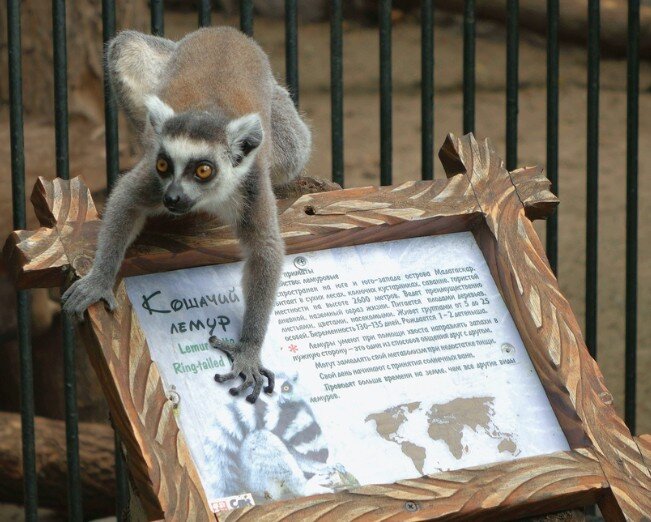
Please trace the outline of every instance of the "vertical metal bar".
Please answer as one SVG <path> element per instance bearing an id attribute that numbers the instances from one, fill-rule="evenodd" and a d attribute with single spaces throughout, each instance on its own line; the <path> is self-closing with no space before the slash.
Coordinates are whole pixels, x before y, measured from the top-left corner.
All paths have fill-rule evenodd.
<path id="1" fill-rule="evenodd" d="M 519 53 L 518 44 L 519 34 L 518 30 L 519 12 L 519 0 L 508 0 L 507 7 L 507 69 L 506 102 L 506 168 L 510 171 L 517 168 L 517 149 L 518 127 L 518 81 Z"/>
<path id="2" fill-rule="evenodd" d="M 119 160 L 117 114 L 117 106 L 110 86 L 106 60 L 104 60 L 104 89 L 105 111 L 106 156 L 107 178 L 107 187 L 109 191 L 116 181 L 119 174 Z M 117 432 L 115 436 L 116 442 L 116 512 L 120 521 L 123 513 L 127 512 L 129 501 L 128 478 Z M 115 0 L 102 0 L 102 18 L 104 47 L 115 34 L 116 30 L 115 11 Z"/>
<path id="3" fill-rule="evenodd" d="M 72 521 L 83 521 L 83 513 L 79 453 L 77 397 L 76 397 L 75 339 L 73 324 L 68 316 L 62 315 L 63 344 L 64 384 L 68 485 L 68 519 Z M 55 116 L 56 165 L 57 176 L 63 179 L 69 179 L 67 77 L 66 14 L 65 0 L 52 0 L 53 45 L 53 53 Z"/>
<path id="4" fill-rule="evenodd" d="M 424 181 L 433 179 L 434 171 L 433 141 L 434 123 L 434 108 L 433 104 L 434 92 L 434 57 L 433 24 L 434 13 L 432 0 L 421 0 L 421 127 L 421 177 Z"/>
<path id="5" fill-rule="evenodd" d="M 239 4 L 240 8 L 240 27 L 241 31 L 250 36 L 253 36 L 253 0 L 240 0 Z"/>
<path id="6" fill-rule="evenodd" d="M 391 0 L 380 0 L 379 4 L 380 26 L 380 137 L 380 171 L 381 185 L 390 185 L 392 181 L 392 89 L 391 66 Z"/>
<path id="7" fill-rule="evenodd" d="M 25 194 L 25 173 L 22 86 L 20 0 L 7 0 L 7 7 L 9 88 L 10 92 L 10 125 L 13 223 L 14 229 L 26 229 Z M 37 520 L 37 481 L 35 459 L 33 368 L 31 336 L 29 292 L 25 291 L 17 291 L 17 311 L 20 376 L 20 394 L 22 445 L 24 502 L 25 520 L 29 522 Z"/>
<path id="8" fill-rule="evenodd" d="M 463 78 L 463 130 L 464 134 L 474 132 L 475 122 L 475 0 L 465 0 L 464 11 Z"/>
<path id="9" fill-rule="evenodd" d="M 343 19 L 343 0 L 331 0 L 330 39 L 330 73 L 331 95 L 331 116 L 332 180 L 344 187 L 344 155 L 343 102 L 343 35 L 342 31 Z"/>
<path id="10" fill-rule="evenodd" d="M 71 319 L 65 314 L 62 318 L 63 340 L 64 383 L 65 403 L 66 431 L 67 466 L 68 472 L 68 521 L 83 521 L 83 514 L 82 485 L 80 472 L 78 421 L 75 356 L 76 348 L 74 327 Z"/>
<path id="11" fill-rule="evenodd" d="M 211 0 L 199 0 L 198 23 L 199 27 L 209 27 L 211 24 Z"/>
<path id="12" fill-rule="evenodd" d="M 116 512 L 116 517 L 118 522 L 129 520 L 129 500 L 130 496 L 128 478 L 128 474 L 121 442 L 117 431 L 115 431 L 114 439 L 115 445 L 115 453 L 116 487 L 116 497 L 117 501 Z"/>
<path id="13" fill-rule="evenodd" d="M 628 6 L 627 109 L 627 178 L 626 193 L 627 197 L 626 218 L 626 314 L 625 337 L 625 420 L 631 432 L 635 435 L 636 429 L 637 323 L 637 288 L 638 224 L 638 164 L 639 94 L 639 45 L 640 23 L 640 0 L 629 0 Z"/>
<path id="14" fill-rule="evenodd" d="M 298 30 L 297 7 L 297 0 L 285 0 L 285 46 L 286 76 L 286 83 L 292 98 L 296 107 L 298 107 L 299 99 L 299 82 L 298 59 Z"/>
<path id="15" fill-rule="evenodd" d="M 586 343 L 591 354 L 596 358 L 597 348 L 597 302 L 598 294 L 597 290 L 598 260 L 598 217 L 599 131 L 599 85 L 600 51 L 599 47 L 600 35 L 600 0 L 589 0 L 588 7 L 588 75 L 587 118 L 587 208 L 586 231 L 586 290 L 585 295 L 586 317 Z"/>
<path id="16" fill-rule="evenodd" d="M 151 33 L 156 36 L 164 36 L 164 21 L 163 4 L 163 0 L 150 0 L 151 16 Z"/>
<path id="17" fill-rule="evenodd" d="M 106 60 L 104 60 L 104 91 L 105 113 L 105 134 L 106 156 L 107 182 L 107 189 L 110 190 L 117 179 L 119 172 L 118 136 L 117 117 L 117 107 L 115 99 L 111 91 Z M 109 41 L 114 36 L 116 31 L 115 10 L 115 4 L 114 0 L 102 0 L 102 14 L 103 36 L 104 47 Z"/>
<path id="18" fill-rule="evenodd" d="M 551 191 L 558 196 L 559 191 L 558 184 L 558 142 L 559 88 L 559 42 L 558 38 L 559 16 L 559 0 L 547 0 L 547 121 L 546 140 L 547 144 L 546 151 L 547 175 L 551 183 Z M 546 252 L 552 271 L 557 275 L 558 265 L 558 209 L 547 219 L 546 230 Z"/>

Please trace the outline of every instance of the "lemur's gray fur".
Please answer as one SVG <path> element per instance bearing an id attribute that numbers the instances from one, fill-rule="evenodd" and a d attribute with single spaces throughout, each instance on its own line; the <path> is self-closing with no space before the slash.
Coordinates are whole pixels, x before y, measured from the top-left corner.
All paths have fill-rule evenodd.
<path id="1" fill-rule="evenodd" d="M 235 346 L 211 337 L 212 346 L 228 353 L 233 361 L 232 372 L 214 377 L 219 383 L 241 376 L 244 382 L 230 390 L 234 396 L 253 386 L 247 401 L 254 402 L 259 395 L 265 375 L 269 382 L 264 391 L 273 392 L 273 374 L 261 365 L 260 352 L 275 299 L 284 255 L 272 185 L 280 185 L 296 177 L 307 163 L 311 146 L 310 131 L 296 110 L 287 91 L 274 78 L 266 55 L 254 41 L 235 29 L 223 27 L 200 29 L 176 42 L 131 31 L 121 32 L 108 44 L 107 55 L 111 84 L 123 109 L 139 133 L 143 154 L 138 164 L 119 179 L 109 198 L 102 222 L 94 264 L 89 274 L 74 283 L 62 296 L 65 311 L 83 318 L 84 311 L 93 303 L 103 299 L 112 311 L 116 305 L 112 288 L 126 250 L 141 230 L 148 216 L 162 213 L 183 214 L 194 211 L 210 212 L 234 226 L 246 257 L 243 278 L 246 307 L 240 341 Z"/>

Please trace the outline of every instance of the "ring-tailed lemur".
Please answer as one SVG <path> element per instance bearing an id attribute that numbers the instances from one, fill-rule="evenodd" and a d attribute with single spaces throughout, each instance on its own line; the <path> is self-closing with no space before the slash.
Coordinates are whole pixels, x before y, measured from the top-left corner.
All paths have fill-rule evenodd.
<path id="1" fill-rule="evenodd" d="M 321 430 L 308 403 L 296 392 L 297 377 L 281 379 L 279 397 L 258 401 L 253 408 L 245 408 L 235 402 L 220 410 L 204 440 L 205 466 L 210 482 L 207 494 L 221 498 L 250 492 L 256 501 L 280 499 L 328 491 L 329 475 L 337 468 L 328 466 L 329 451 Z"/>
<path id="2" fill-rule="evenodd" d="M 251 387 L 253 391 L 246 399 L 253 403 L 258 398 L 265 375 L 269 382 L 264 392 L 273 392 L 273 374 L 261 365 L 260 355 L 281 274 L 285 246 L 280 235 L 272 183 L 281 184 L 297 176 L 308 161 L 311 144 L 310 131 L 297 112 L 286 90 L 274 79 L 267 56 L 254 41 L 235 29 L 223 27 L 201 29 L 176 42 L 131 31 L 122 32 L 109 43 L 107 54 L 111 83 L 122 107 L 139 132 L 145 154 L 135 168 L 121 177 L 110 195 L 102 222 L 94 264 L 89 274 L 74 283 L 62 296 L 65 311 L 81 317 L 89 305 L 103 299 L 112 311 L 117 304 L 112 289 L 126 249 L 140 232 L 148 216 L 161 213 L 176 215 L 197 211 L 213 213 L 235 228 L 245 256 L 243 283 L 246 305 L 240 342 L 232 345 L 211 337 L 211 345 L 231 355 L 233 363 L 231 373 L 214 376 L 219 383 L 243 376 L 243 382 L 230 390 L 234 396 Z"/>

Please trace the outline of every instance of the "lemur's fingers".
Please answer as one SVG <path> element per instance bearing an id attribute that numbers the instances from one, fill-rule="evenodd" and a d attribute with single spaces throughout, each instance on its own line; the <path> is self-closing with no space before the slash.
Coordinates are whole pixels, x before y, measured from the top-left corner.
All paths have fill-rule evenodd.
<path id="1" fill-rule="evenodd" d="M 105 295 L 103 299 L 104 299 L 107 305 L 109 310 L 112 312 L 116 310 L 117 306 L 116 298 L 112 292 L 110 292 L 106 295 Z"/>
<path id="2" fill-rule="evenodd" d="M 260 370 L 260 374 L 265 377 L 266 377 L 268 381 L 268 385 L 264 387 L 264 392 L 267 394 L 272 394 L 274 389 L 275 383 L 275 377 L 274 373 L 267 369 L 261 366 Z"/>
<path id="3" fill-rule="evenodd" d="M 216 374 L 214 378 L 216 382 L 221 383 L 231 380 L 237 377 L 238 373 L 239 372 L 233 372 L 233 371 L 226 374 Z"/>
<path id="4" fill-rule="evenodd" d="M 76 317 L 78 321 L 83 321 L 83 314 L 84 308 L 82 307 L 83 301 L 83 296 L 80 296 L 78 292 L 76 292 L 71 295 L 69 295 L 64 305 L 64 313 L 72 317 Z"/>
<path id="5" fill-rule="evenodd" d="M 254 385 L 254 381 L 252 377 L 246 377 L 242 383 L 238 386 L 234 387 L 229 390 L 229 393 L 234 396 L 236 396 L 243 391 Z"/>
<path id="6" fill-rule="evenodd" d="M 78 281 L 73 282 L 69 288 L 62 294 L 61 299 L 61 303 L 65 305 L 66 302 L 70 297 L 72 295 L 80 280 L 76 280 Z"/>
<path id="7" fill-rule="evenodd" d="M 247 396 L 246 399 L 251 404 L 255 403 L 259 396 L 262 386 L 263 379 L 261 374 L 257 372 L 254 372 L 254 385 L 252 393 Z"/>
<path id="8" fill-rule="evenodd" d="M 213 348 L 218 349 L 224 352 L 230 356 L 236 349 L 236 344 L 231 343 L 218 338 L 216 336 L 212 336 L 209 338 L 209 342 Z"/>

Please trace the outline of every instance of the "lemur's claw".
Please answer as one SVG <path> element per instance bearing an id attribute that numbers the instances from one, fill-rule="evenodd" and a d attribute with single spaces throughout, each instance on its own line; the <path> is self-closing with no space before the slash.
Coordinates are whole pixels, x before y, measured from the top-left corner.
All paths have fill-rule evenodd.
<path id="1" fill-rule="evenodd" d="M 259 359 L 259 353 L 260 347 L 248 344 L 240 343 L 233 344 L 222 340 L 214 336 L 209 338 L 210 345 L 224 352 L 228 355 L 232 362 L 232 371 L 223 375 L 219 374 L 215 375 L 215 382 L 222 383 L 233 379 L 239 375 L 243 380 L 241 384 L 228 390 L 231 395 L 236 396 L 248 389 L 252 387 L 252 392 L 245 398 L 248 402 L 255 403 L 263 389 L 265 393 L 270 395 L 273 391 L 275 382 L 275 378 L 273 372 L 261 366 Z M 263 388 L 264 377 L 267 378 L 268 384 Z"/>
<path id="2" fill-rule="evenodd" d="M 219 383 L 223 383 L 229 380 L 233 379 L 237 376 L 235 372 L 231 372 L 226 374 L 220 375 L 222 374 L 216 374 L 214 377 L 215 381 Z"/>
<path id="3" fill-rule="evenodd" d="M 268 385 L 263 388 L 264 392 L 269 395 L 273 393 L 274 388 L 275 384 L 275 377 L 274 373 L 265 368 L 261 367 L 260 370 L 260 374 L 266 377 L 268 381 Z"/>
<path id="4" fill-rule="evenodd" d="M 74 282 L 64 293 L 61 298 L 64 313 L 77 318 L 80 322 L 84 320 L 84 313 L 89 306 L 99 301 L 103 301 L 110 311 L 114 311 L 118 307 L 110 283 L 103 279 L 90 275 L 90 274 Z"/>

